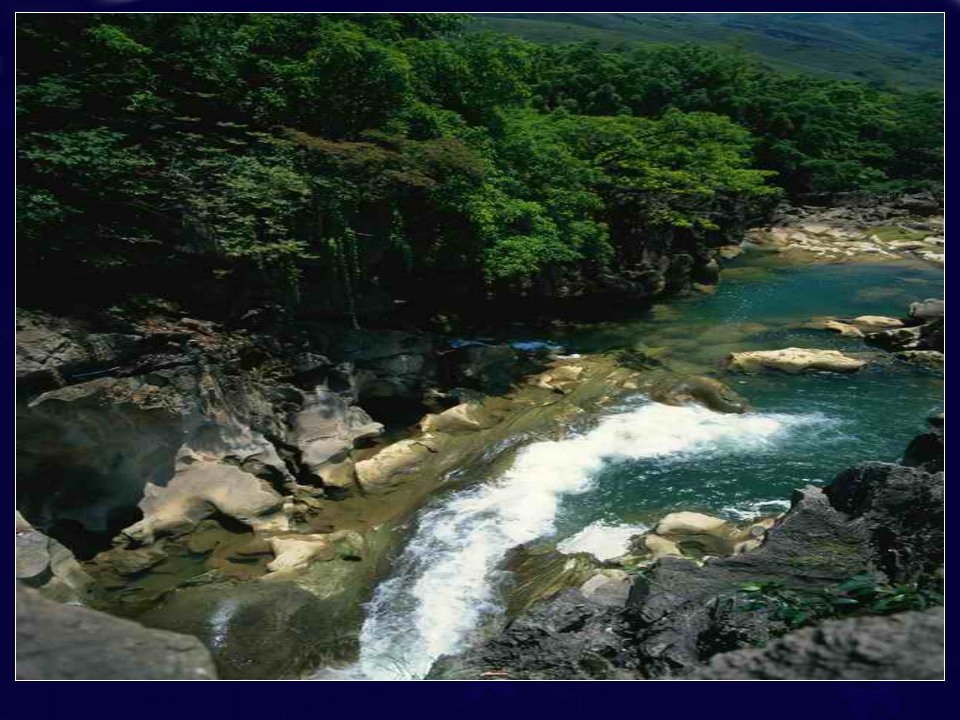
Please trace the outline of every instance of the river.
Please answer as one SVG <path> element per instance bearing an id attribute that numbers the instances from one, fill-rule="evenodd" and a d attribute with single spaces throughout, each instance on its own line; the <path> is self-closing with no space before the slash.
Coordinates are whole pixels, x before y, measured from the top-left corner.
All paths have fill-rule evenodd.
<path id="1" fill-rule="evenodd" d="M 736 519 L 783 511 L 794 487 L 828 482 L 839 470 L 862 460 L 895 461 L 928 414 L 942 408 L 942 377 L 881 358 L 853 376 L 835 374 L 728 376 L 725 380 L 752 403 L 753 411 L 743 415 L 722 415 L 698 406 L 671 407 L 628 396 L 562 439 L 533 442 L 518 452 L 508 470 L 464 488 L 436 496 L 418 512 L 406 544 L 367 605 L 359 661 L 335 676 L 393 679 L 422 678 L 438 656 L 463 649 L 485 625 L 503 614 L 504 557 L 511 547 L 536 540 L 554 540 L 562 551 L 588 551 L 603 559 L 623 553 L 627 539 L 672 510 L 694 510 Z M 943 271 L 917 264 L 779 266 L 757 255 L 732 262 L 716 294 L 677 300 L 616 321 L 569 326 L 537 339 L 558 342 L 575 354 L 630 348 L 658 358 L 679 372 L 715 371 L 730 351 L 795 346 L 868 351 L 862 340 L 801 327 L 814 316 L 903 315 L 909 302 L 943 295 Z M 530 339 L 520 327 L 510 339 Z"/>

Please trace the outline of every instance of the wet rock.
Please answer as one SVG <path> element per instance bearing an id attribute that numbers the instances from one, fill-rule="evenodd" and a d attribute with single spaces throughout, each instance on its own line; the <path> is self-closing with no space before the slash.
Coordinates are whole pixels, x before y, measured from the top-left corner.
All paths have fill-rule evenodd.
<path id="1" fill-rule="evenodd" d="M 740 541 L 738 528 L 731 523 L 722 519 L 695 512 L 675 512 L 667 515 L 658 522 L 653 531 L 655 535 L 668 540 L 675 544 L 686 554 L 712 555 L 716 556 L 732 554 L 736 543 Z"/>
<path id="2" fill-rule="evenodd" d="M 35 590 L 17 587 L 16 661 L 18 679 L 43 680 L 171 680 L 216 679 L 217 675 L 209 653 L 196 638 L 165 631 L 149 629 L 137 623 L 85 608 L 61 604 L 44 598 Z"/>
<path id="3" fill-rule="evenodd" d="M 731 353 L 728 360 L 728 366 L 731 370 L 750 373 L 768 369 L 772 369 L 794 374 L 810 371 L 825 371 L 843 373 L 855 372 L 866 365 L 866 361 L 850 357 L 836 350 L 821 350 L 797 348 L 788 348 L 779 350 L 754 351 Z"/>
<path id="4" fill-rule="evenodd" d="M 909 467 L 917 467 L 927 472 L 934 473 L 944 471 L 944 432 L 943 413 L 927 419 L 932 431 L 915 436 L 905 450 L 902 464 Z"/>
<path id="5" fill-rule="evenodd" d="M 186 588 L 172 593 L 160 606 L 139 617 L 145 625 L 195 636 L 210 650 L 222 679 L 256 679 L 295 678 L 317 667 L 331 651 L 330 644 L 334 634 L 329 624 L 324 603 L 308 592 L 289 582 L 249 582 L 240 584 L 217 584 Z"/>
<path id="6" fill-rule="evenodd" d="M 815 627 L 800 629 L 770 643 L 761 649 L 745 649 L 715 655 L 706 667 L 692 675 L 693 679 L 745 680 L 930 680 L 943 678 L 943 607 L 923 611 L 907 612 L 885 617 L 863 617 L 840 620 L 828 620 Z"/>
<path id="7" fill-rule="evenodd" d="M 532 379 L 531 383 L 538 387 L 564 393 L 569 392 L 576 384 L 583 372 L 583 367 L 578 365 L 560 365 L 551 369 Z"/>
<path id="8" fill-rule="evenodd" d="M 903 350 L 914 349 L 919 346 L 921 337 L 921 327 L 900 327 L 869 333 L 866 337 L 868 341 L 881 347 L 888 350 Z"/>
<path id="9" fill-rule="evenodd" d="M 929 370 L 940 371 L 944 370 L 945 360 L 943 352 L 932 350 L 909 350 L 893 353 L 897 359 L 912 365 Z"/>
<path id="10" fill-rule="evenodd" d="M 655 389 L 651 395 L 652 399 L 669 405 L 681 405 L 695 402 L 717 412 L 732 413 L 745 413 L 749 408 L 748 402 L 728 386 L 717 379 L 704 376 L 692 376 L 664 389 Z"/>
<path id="11" fill-rule="evenodd" d="M 850 323 L 855 325 L 866 331 L 884 329 L 895 328 L 903 326 L 903 321 L 898 319 L 884 316 L 865 315 L 853 318 Z"/>
<path id="12" fill-rule="evenodd" d="M 863 335 L 862 331 L 854 325 L 832 320 L 824 322 L 824 328 L 838 333 L 843 336 L 848 337 L 862 337 Z"/>
<path id="13" fill-rule="evenodd" d="M 540 547 L 520 546 L 511 550 L 505 561 L 505 568 L 512 574 L 507 592 L 507 613 L 511 616 L 515 616 L 538 601 L 551 597 L 565 589 L 578 586 L 588 580 L 596 571 L 596 560 L 586 553 L 567 554 L 562 553 L 549 546 Z"/>

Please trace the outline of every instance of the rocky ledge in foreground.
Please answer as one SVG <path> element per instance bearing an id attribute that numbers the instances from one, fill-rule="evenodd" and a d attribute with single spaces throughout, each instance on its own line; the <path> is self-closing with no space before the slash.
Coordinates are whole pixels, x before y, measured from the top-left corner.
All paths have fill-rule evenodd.
<path id="1" fill-rule="evenodd" d="M 137 623 L 79 606 L 62 604 L 45 598 L 36 590 L 18 586 L 16 597 L 17 613 L 16 653 L 17 657 L 17 678 L 35 680 L 94 679 L 155 680 L 168 679 L 181 680 L 216 679 L 217 675 L 210 654 L 197 638 L 170 632 L 145 628 Z"/>
<path id="2" fill-rule="evenodd" d="M 758 548 L 725 557 L 705 557 L 702 562 L 670 554 L 627 574 L 630 589 L 617 593 L 598 593 L 596 576 L 577 589 L 566 590 L 536 604 L 510 622 L 502 632 L 458 655 L 438 659 L 428 677 L 435 679 L 792 678 L 923 679 L 942 676 L 943 614 L 927 607 L 942 604 L 943 526 L 943 472 L 930 472 L 942 463 L 942 433 L 939 442 L 912 443 L 911 466 L 871 462 L 845 470 L 826 489 L 811 486 L 795 492 L 790 510 L 768 530 Z"/>

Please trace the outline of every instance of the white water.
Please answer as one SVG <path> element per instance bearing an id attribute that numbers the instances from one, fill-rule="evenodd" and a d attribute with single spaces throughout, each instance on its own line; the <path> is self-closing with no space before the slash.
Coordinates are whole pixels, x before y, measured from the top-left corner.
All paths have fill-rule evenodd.
<path id="1" fill-rule="evenodd" d="M 474 630 L 488 614 L 499 612 L 498 565 L 510 548 L 552 534 L 561 496 L 589 491 L 593 477 L 608 459 L 642 459 L 696 453 L 699 459 L 721 454 L 750 452 L 779 441 L 795 428 L 819 421 L 819 417 L 766 414 L 724 415 L 696 406 L 676 407 L 647 403 L 601 420 L 593 430 L 565 440 L 536 442 L 520 451 L 512 467 L 497 479 L 445 497 L 436 505 L 420 512 L 417 529 L 394 567 L 391 577 L 379 585 L 367 608 L 367 617 L 360 635 L 361 649 L 358 664 L 347 672 L 349 676 L 376 679 L 423 678 L 437 657 L 462 650 Z M 584 533 L 573 544 L 597 542 L 598 528 Z M 611 550 L 609 533 L 600 532 L 600 547 L 594 546 L 601 553 Z"/>
<path id="2" fill-rule="evenodd" d="M 607 560 L 621 556 L 627 552 L 630 538 L 645 532 L 650 528 L 642 525 L 610 524 L 601 521 L 597 521 L 592 523 L 579 532 L 557 544 L 557 549 L 564 553 L 588 553 L 600 560 Z"/>

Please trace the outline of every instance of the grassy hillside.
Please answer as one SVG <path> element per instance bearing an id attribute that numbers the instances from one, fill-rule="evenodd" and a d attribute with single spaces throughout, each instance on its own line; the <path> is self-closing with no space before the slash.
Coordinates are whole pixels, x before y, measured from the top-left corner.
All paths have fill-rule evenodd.
<path id="1" fill-rule="evenodd" d="M 595 41 L 607 46 L 636 42 L 667 43 L 695 42 L 709 44 L 738 44 L 761 56 L 772 67 L 783 70 L 809 72 L 841 79 L 862 80 L 878 86 L 918 89 L 942 84 L 942 15 L 932 13 L 900 14 L 807 14 L 785 13 L 757 14 L 735 13 L 685 14 L 606 13 L 580 14 L 492 13 L 479 15 L 475 29 L 490 29 L 516 34 L 534 41 L 552 43 Z"/>

